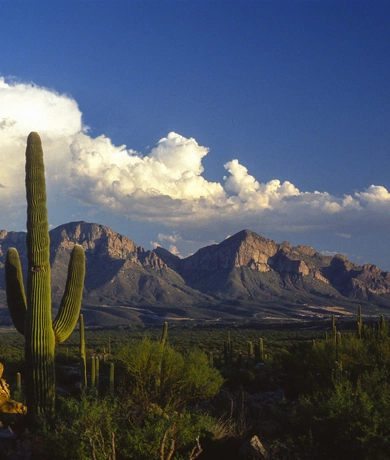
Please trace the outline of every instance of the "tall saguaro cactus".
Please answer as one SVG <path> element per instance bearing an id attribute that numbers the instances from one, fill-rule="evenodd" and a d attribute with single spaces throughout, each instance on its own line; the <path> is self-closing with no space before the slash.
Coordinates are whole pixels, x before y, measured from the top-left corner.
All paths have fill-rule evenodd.
<path id="1" fill-rule="evenodd" d="M 50 417 L 54 412 L 55 390 L 55 377 L 54 356 L 55 344 L 63 342 L 72 332 L 76 324 L 80 312 L 85 272 L 85 257 L 83 249 L 80 245 L 75 245 L 71 254 L 65 290 L 57 316 L 52 323 L 50 273 L 50 245 L 46 201 L 46 191 L 42 145 L 38 133 L 32 132 L 27 138 L 26 159 L 27 232 L 26 238 L 28 259 L 27 291 L 25 295 L 20 259 L 16 248 L 10 248 L 7 253 L 5 269 L 6 277 L 7 303 L 16 329 L 25 336 L 26 393 L 29 416 L 44 413 Z"/>

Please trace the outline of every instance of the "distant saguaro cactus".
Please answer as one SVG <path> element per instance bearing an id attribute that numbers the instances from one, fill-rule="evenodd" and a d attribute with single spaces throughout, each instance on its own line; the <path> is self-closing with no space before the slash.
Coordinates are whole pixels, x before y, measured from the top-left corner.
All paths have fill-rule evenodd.
<path id="1" fill-rule="evenodd" d="M 113 395 L 114 393 L 114 374 L 115 370 L 114 367 L 114 363 L 112 362 L 110 363 L 109 378 L 109 382 L 110 394 Z"/>
<path id="2" fill-rule="evenodd" d="M 86 355 L 85 334 L 84 319 L 82 314 L 80 314 L 79 317 L 79 323 L 80 343 L 79 347 L 80 357 L 81 383 L 82 388 L 86 389 L 87 385 L 87 372 Z"/>
<path id="3" fill-rule="evenodd" d="M 357 335 L 358 339 L 361 339 L 362 337 L 362 324 L 363 326 L 362 317 L 362 311 L 360 303 L 358 306 L 357 324 Z"/>
<path id="4" fill-rule="evenodd" d="M 168 334 L 168 322 L 164 322 L 162 334 L 160 342 L 164 348 L 164 346 L 165 346 Z"/>
<path id="5" fill-rule="evenodd" d="M 50 273 L 50 245 L 46 201 L 46 191 L 42 145 L 38 133 L 32 132 L 27 138 L 26 159 L 27 232 L 26 238 L 28 259 L 27 288 L 27 296 L 24 291 L 22 272 L 19 254 L 15 248 L 10 248 L 7 253 L 5 266 L 7 301 L 11 316 L 16 329 L 25 336 L 26 393 L 29 416 L 44 413 L 50 417 L 54 412 L 55 390 L 55 378 L 54 355 L 55 344 L 63 342 L 72 333 L 80 312 L 85 272 L 85 258 L 83 248 L 78 245 L 74 246 L 71 256 L 65 290 L 57 316 L 52 323 Z"/>
<path id="6" fill-rule="evenodd" d="M 94 354 L 91 358 L 91 387 L 96 387 L 96 363 L 95 356 Z"/>

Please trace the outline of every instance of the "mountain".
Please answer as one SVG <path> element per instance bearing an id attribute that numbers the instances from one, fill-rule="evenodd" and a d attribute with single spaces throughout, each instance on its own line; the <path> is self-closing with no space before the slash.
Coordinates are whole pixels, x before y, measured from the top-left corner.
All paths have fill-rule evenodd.
<path id="1" fill-rule="evenodd" d="M 53 304 L 58 305 L 63 292 L 70 252 L 75 243 L 81 244 L 85 250 L 87 265 L 83 306 L 94 312 L 96 322 L 106 321 L 115 309 L 115 316 L 132 319 L 135 313 L 151 317 L 163 313 L 177 318 L 188 317 L 253 316 L 263 311 L 299 315 L 304 310 L 326 311 L 330 308 L 355 309 L 358 302 L 372 309 L 390 307 L 390 274 L 370 264 L 360 266 L 349 261 L 342 255 L 326 256 L 307 246 L 293 247 L 288 241 L 278 244 L 251 231 L 244 230 L 218 244 L 205 247 L 183 260 L 160 247 L 153 250 L 145 250 L 129 239 L 102 225 L 83 222 L 72 222 L 50 230 Z M 24 267 L 26 260 L 25 233 L 1 230 L 0 235 L 0 303 L 5 306 L 4 262 L 7 249 L 12 246 L 18 248 Z M 6 313 L 0 312 L 0 320 Z"/>
<path id="2" fill-rule="evenodd" d="M 222 299 L 235 299 L 261 301 L 275 301 L 301 304 L 311 302 L 318 305 L 324 303 L 327 298 L 331 303 L 350 301 L 369 302 L 383 306 L 390 306 L 390 273 L 380 270 L 377 266 L 369 264 L 360 266 L 349 261 L 343 255 L 327 256 L 317 252 L 310 246 L 293 246 L 287 242 L 279 244 L 248 230 L 244 230 L 220 243 L 200 249 L 193 255 L 185 259 L 174 258 L 168 251 L 158 248 L 154 251 L 165 263 L 180 274 L 188 286 Z"/>

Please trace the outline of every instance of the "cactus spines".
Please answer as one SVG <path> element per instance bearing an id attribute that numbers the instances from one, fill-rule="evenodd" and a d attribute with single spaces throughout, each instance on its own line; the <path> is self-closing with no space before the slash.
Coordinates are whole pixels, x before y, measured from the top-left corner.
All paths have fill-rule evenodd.
<path id="1" fill-rule="evenodd" d="M 32 418 L 36 414 L 44 413 L 50 416 L 54 414 L 55 384 L 54 353 L 55 344 L 63 342 L 72 332 L 80 312 L 85 270 L 84 252 L 81 246 L 76 245 L 72 251 L 65 291 L 56 319 L 52 323 L 51 306 L 50 265 L 50 248 L 46 202 L 46 191 L 42 145 L 38 133 L 32 132 L 27 138 L 26 159 L 27 234 L 26 240 L 28 261 L 27 286 L 26 294 L 23 285 L 19 256 L 16 249 L 10 248 L 7 254 L 5 267 L 6 277 L 7 303 L 15 326 L 25 337 L 25 351 L 27 402 L 28 413 Z"/>

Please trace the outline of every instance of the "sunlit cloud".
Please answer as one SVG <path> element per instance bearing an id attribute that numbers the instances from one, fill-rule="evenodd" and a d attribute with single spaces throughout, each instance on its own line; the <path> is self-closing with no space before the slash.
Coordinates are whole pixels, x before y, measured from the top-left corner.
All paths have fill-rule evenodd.
<path id="1" fill-rule="evenodd" d="M 226 171 L 222 182 L 205 180 L 203 159 L 212 153 L 209 148 L 201 145 L 193 138 L 187 138 L 178 133 L 171 132 L 161 139 L 145 154 L 122 145 L 117 147 L 105 134 L 94 138 L 89 135 L 76 101 L 69 96 L 28 83 L 8 82 L 0 78 L 0 155 L 2 167 L 0 171 L 0 223 L 3 228 L 16 225 L 24 225 L 24 155 L 26 138 L 30 131 L 38 131 L 43 141 L 48 188 L 53 200 L 62 199 L 61 209 L 56 209 L 55 202 L 50 203 L 55 212 L 60 213 L 65 223 L 82 204 L 86 216 L 95 213 L 97 220 L 99 210 L 126 218 L 160 225 L 170 233 L 161 233 L 153 244 L 168 245 L 174 253 L 180 254 L 187 241 L 203 244 L 217 240 L 244 228 L 271 233 L 275 231 L 303 232 L 330 231 L 342 238 L 349 238 L 357 228 L 361 231 L 390 223 L 390 193 L 382 185 L 374 185 L 353 194 L 336 197 L 324 191 L 302 191 L 291 182 L 274 179 L 263 181 L 254 177 L 236 157 L 220 167 Z"/>

